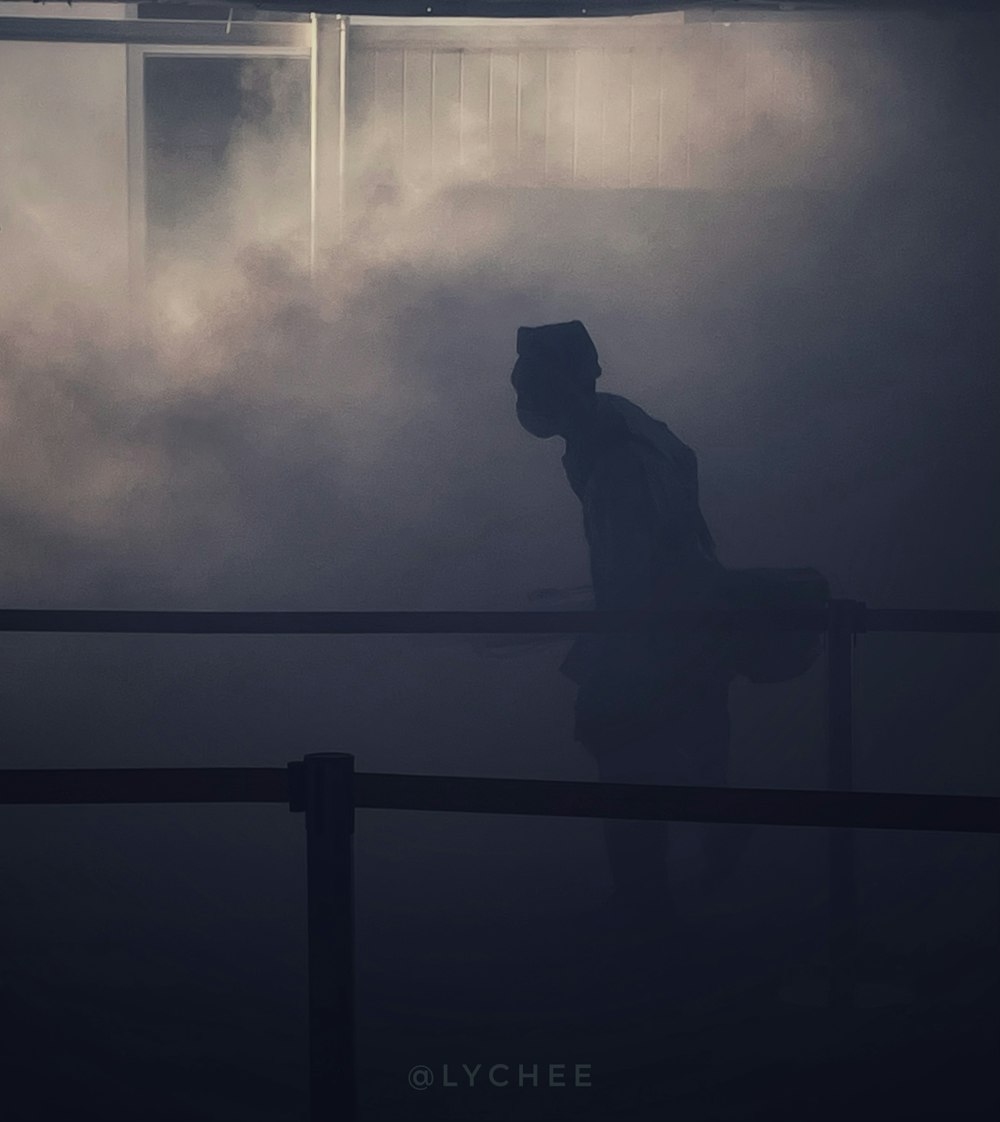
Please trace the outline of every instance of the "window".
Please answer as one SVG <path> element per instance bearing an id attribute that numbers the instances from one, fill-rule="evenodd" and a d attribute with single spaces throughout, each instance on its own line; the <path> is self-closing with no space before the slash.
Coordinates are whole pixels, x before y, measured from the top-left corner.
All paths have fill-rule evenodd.
<path id="1" fill-rule="evenodd" d="M 297 58 L 166 55 L 147 54 L 143 70 L 143 103 L 145 170 L 146 269 L 154 275 L 180 260 L 217 263 L 237 247 L 249 243 L 278 243 L 299 261 L 307 258 L 309 235 L 309 69 L 307 60 Z"/>

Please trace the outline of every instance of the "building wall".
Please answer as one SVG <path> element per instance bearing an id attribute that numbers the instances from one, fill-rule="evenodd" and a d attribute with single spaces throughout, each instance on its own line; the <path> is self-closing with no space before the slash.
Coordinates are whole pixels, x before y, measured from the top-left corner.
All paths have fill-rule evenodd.
<path id="1" fill-rule="evenodd" d="M 850 184 L 857 172 L 909 147 L 933 156 L 951 121 L 927 90 L 944 89 L 933 73 L 956 63 L 955 32 L 945 25 L 902 21 L 685 22 L 681 16 L 635 20 L 448 25 L 420 21 L 358 20 L 351 24 L 348 55 L 346 172 L 354 204 L 364 209 L 374 187 L 469 178 L 499 186 L 716 191 L 804 186 L 830 189 Z M 127 278 L 126 47 L 116 45 L 0 42 L 0 90 L 5 110 L 0 132 L 0 217 L 6 245 L 59 247 L 58 268 L 114 292 Z M 125 5 L 3 4 L 1 15 L 124 16 Z M 908 76 L 884 62 L 911 39 L 913 70 Z M 0 293 L 22 283 L 8 273 Z M 927 128 L 936 113 L 937 142 Z"/>
<path id="2" fill-rule="evenodd" d="M 0 4 L 0 16 L 31 18 L 82 19 L 114 19 L 119 20 L 129 18 L 134 4 L 89 2 L 71 3 L 67 0 L 42 0 L 36 3 L 31 0 L 3 0 Z"/>
<path id="3" fill-rule="evenodd" d="M 547 26 L 512 33 L 442 29 L 438 32 L 363 25 L 352 27 L 349 66 L 350 165 L 374 179 L 442 179 L 458 174 L 484 177 L 507 185 L 706 189 L 799 184 L 832 185 L 837 166 L 814 159 L 816 136 L 837 131 L 836 107 L 823 99 L 839 52 L 850 51 L 852 37 L 866 34 L 863 25 L 824 26 L 821 48 L 814 25 L 765 23 L 678 23 L 670 19 L 621 31 L 600 20 L 569 32 Z"/>
<path id="4" fill-rule="evenodd" d="M 35 306 L 64 297 L 105 308 L 118 306 L 128 287 L 128 188 L 126 131 L 126 47 L 113 45 L 0 42 L 0 104 L 4 105 L 0 133 L 0 226 L 6 268 L 0 269 L 0 309 Z"/>

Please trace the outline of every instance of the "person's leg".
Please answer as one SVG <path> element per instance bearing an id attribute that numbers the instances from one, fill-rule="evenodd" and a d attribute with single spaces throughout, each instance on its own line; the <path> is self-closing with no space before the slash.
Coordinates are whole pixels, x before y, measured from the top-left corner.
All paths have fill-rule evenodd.
<path id="1" fill-rule="evenodd" d="M 608 748 L 597 754 L 598 774 L 602 782 L 677 784 L 700 786 L 725 786 L 727 781 L 730 729 L 728 706 L 728 680 L 719 679 L 685 696 L 680 705 L 665 710 L 656 733 L 624 748 Z M 670 907 L 668 854 L 674 876 L 679 878 L 681 862 L 695 868 L 702 863 L 702 875 L 710 881 L 724 878 L 744 848 L 749 827 L 654 821 L 604 820 L 603 829 L 616 898 L 641 906 Z"/>
<path id="2" fill-rule="evenodd" d="M 660 735 L 664 744 L 659 772 L 652 781 L 692 786 L 723 787 L 728 783 L 730 724 L 728 708 L 728 679 L 706 681 L 699 689 L 689 691 L 681 705 L 665 713 Z M 745 845 L 747 828 L 738 825 L 680 822 L 670 824 L 670 876 L 675 883 L 694 880 L 706 884 L 721 880 L 729 872 Z"/>
<path id="3" fill-rule="evenodd" d="M 728 785 L 728 770 L 731 727 L 728 710 L 728 683 L 723 687 L 721 683 L 715 685 L 708 695 L 708 705 L 703 712 L 699 735 L 699 767 L 696 781 L 698 785 L 722 787 Z M 753 826 L 744 824 L 710 824 L 703 827 L 704 883 L 706 887 L 721 881 L 731 873 L 746 847 Z"/>
<path id="4" fill-rule="evenodd" d="M 669 906 L 666 855 L 668 833 L 666 822 L 614 819 L 604 819 L 603 828 L 615 899 L 620 905 L 640 911 L 663 910 Z M 608 750 L 597 756 L 598 776 L 601 782 L 624 783 L 644 783 L 657 782 L 654 767 L 650 765 L 650 754 L 662 751 L 662 744 L 657 737 L 653 743 L 643 742 L 618 751 Z"/>

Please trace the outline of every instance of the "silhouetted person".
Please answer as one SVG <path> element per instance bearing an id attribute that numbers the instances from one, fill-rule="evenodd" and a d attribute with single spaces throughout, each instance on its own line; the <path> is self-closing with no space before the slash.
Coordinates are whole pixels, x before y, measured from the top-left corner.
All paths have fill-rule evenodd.
<path id="1" fill-rule="evenodd" d="M 667 427 L 624 398 L 595 391 L 601 371 L 596 350 L 582 322 L 571 322 L 517 330 L 517 361 L 510 378 L 517 392 L 517 416 L 524 429 L 541 439 L 559 435 L 567 442 L 563 462 L 568 481 L 582 502 L 584 531 L 589 547 L 595 607 L 598 611 L 698 606 L 712 602 L 722 571 L 711 535 L 699 508 L 696 457 Z M 560 669 L 578 684 L 574 736 L 595 758 L 603 781 L 724 785 L 729 743 L 728 688 L 732 673 L 719 637 L 703 631 L 686 634 L 642 633 L 579 637 Z M 665 859 L 667 824 L 606 820 L 604 828 L 617 905 L 644 914 L 671 911 Z M 717 865 L 725 860 L 726 835 L 709 830 L 706 860 Z"/>

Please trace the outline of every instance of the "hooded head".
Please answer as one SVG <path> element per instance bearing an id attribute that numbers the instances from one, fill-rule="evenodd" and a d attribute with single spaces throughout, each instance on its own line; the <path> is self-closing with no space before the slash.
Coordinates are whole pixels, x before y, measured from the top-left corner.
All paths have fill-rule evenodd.
<path id="1" fill-rule="evenodd" d="M 510 378 L 517 393 L 517 412 L 519 421 L 528 432 L 540 437 L 548 437 L 559 433 L 566 418 L 587 398 L 594 394 L 596 379 L 602 374 L 596 349 L 582 321 L 573 321 L 534 327 L 519 327 L 517 334 L 517 360 Z"/>

